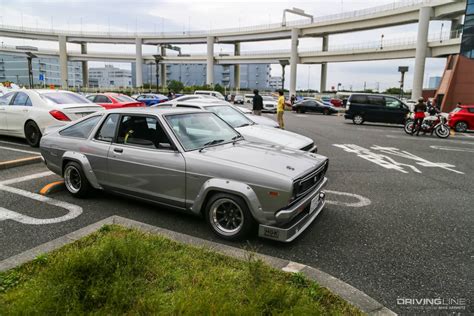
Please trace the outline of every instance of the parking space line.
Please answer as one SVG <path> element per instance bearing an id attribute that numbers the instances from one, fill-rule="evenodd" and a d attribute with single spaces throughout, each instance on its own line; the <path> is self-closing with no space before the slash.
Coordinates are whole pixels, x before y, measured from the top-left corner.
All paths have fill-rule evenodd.
<path id="1" fill-rule="evenodd" d="M 8 186 L 8 184 L 13 184 L 39 178 L 45 177 L 54 174 L 51 172 L 45 172 L 0 182 L 0 191 L 4 191 L 31 199 L 68 210 L 68 213 L 62 216 L 53 218 L 37 218 L 25 215 L 2 207 L 0 207 L 0 221 L 7 220 L 12 220 L 23 224 L 34 225 L 41 225 L 58 223 L 73 219 L 81 215 L 83 211 L 82 207 L 66 202 L 50 198 L 45 196 L 21 189 Z"/>
<path id="2" fill-rule="evenodd" d="M 470 152 L 474 153 L 474 148 L 463 148 L 457 147 L 441 146 L 437 146 L 433 145 L 429 147 L 431 148 L 441 150 L 449 151 L 462 152 Z"/>
<path id="3" fill-rule="evenodd" d="M 13 151 L 24 153 L 32 154 L 36 155 L 40 155 L 40 153 L 38 152 L 25 150 L 14 148 L 2 146 L 0 146 L 0 149 L 3 149 Z"/>
<path id="4" fill-rule="evenodd" d="M 1 143 L 12 145 L 18 146 L 31 148 L 31 146 L 25 144 L 17 143 L 13 142 L 5 141 L 0 140 L 0 144 Z"/>

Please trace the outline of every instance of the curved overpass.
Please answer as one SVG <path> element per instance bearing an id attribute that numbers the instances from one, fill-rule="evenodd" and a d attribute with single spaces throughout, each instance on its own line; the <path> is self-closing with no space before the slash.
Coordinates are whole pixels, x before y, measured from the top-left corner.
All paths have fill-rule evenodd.
<path id="1" fill-rule="evenodd" d="M 313 23 L 305 21 L 295 21 L 284 25 L 278 24 L 257 26 L 233 29 L 224 29 L 209 31 L 198 31 L 174 33 L 149 33 L 83 32 L 46 29 L 37 29 L 9 26 L 0 26 L 0 36 L 37 40 L 59 41 L 59 52 L 43 51 L 37 53 L 59 56 L 61 68 L 61 79 L 63 87 L 67 85 L 67 60 L 82 60 L 87 70 L 86 60 L 135 61 L 137 65 L 136 70 L 137 87 L 142 85 L 142 65 L 145 60 L 156 60 L 153 56 L 142 55 L 142 45 L 191 44 L 207 44 L 207 54 L 199 56 L 166 56 L 165 46 L 161 46 L 162 63 L 207 63 L 206 83 L 213 85 L 213 64 L 232 64 L 270 62 L 277 63 L 281 60 L 290 60 L 290 94 L 296 91 L 296 64 L 301 63 L 322 63 L 321 90 L 326 89 L 327 62 L 336 62 L 416 57 L 413 93 L 414 98 L 421 94 L 425 61 L 426 57 L 439 57 L 459 52 L 459 39 L 454 39 L 437 44 L 428 40 L 429 22 L 433 20 L 455 20 L 464 14 L 467 0 L 411 0 L 402 2 L 324 17 L 317 17 Z M 418 39 L 410 45 L 393 46 L 382 50 L 364 49 L 341 51 L 328 51 L 328 41 L 330 35 L 415 23 L 418 23 Z M 261 54 L 240 54 L 240 42 L 278 40 L 280 39 L 291 39 L 291 49 L 286 52 L 268 52 Z M 105 53 L 87 53 L 87 43 L 132 44 L 136 46 L 136 55 Z M 320 52 L 298 52 L 298 40 L 302 37 L 323 37 L 323 44 Z M 226 43 L 235 45 L 234 56 L 214 56 L 214 43 Z M 67 52 L 66 42 L 81 44 L 81 53 Z M 160 77 L 165 80 L 166 72 L 162 69 Z M 239 71 L 237 66 L 235 73 L 237 83 Z M 88 78 L 85 72 L 83 78 Z"/>

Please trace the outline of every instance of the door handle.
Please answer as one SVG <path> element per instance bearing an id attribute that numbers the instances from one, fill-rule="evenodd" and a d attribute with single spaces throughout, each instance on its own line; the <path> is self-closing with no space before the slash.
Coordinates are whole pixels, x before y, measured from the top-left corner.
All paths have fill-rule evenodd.
<path id="1" fill-rule="evenodd" d="M 123 149 L 121 148 L 114 148 L 114 150 L 113 148 L 114 152 L 119 153 L 123 153 Z"/>
<path id="2" fill-rule="evenodd" d="M 30 110 L 26 109 L 21 110 L 24 112 L 28 112 Z"/>

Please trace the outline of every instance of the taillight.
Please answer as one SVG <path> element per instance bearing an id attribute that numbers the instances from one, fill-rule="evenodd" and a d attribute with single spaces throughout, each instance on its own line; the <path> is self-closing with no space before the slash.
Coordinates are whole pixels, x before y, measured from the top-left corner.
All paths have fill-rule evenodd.
<path id="1" fill-rule="evenodd" d="M 60 121 L 70 121 L 70 117 L 69 119 L 68 116 L 62 112 L 57 110 L 53 110 L 49 112 L 54 118 Z"/>
<path id="2" fill-rule="evenodd" d="M 351 102 L 349 101 L 347 101 L 346 106 L 346 110 L 349 110 Z"/>

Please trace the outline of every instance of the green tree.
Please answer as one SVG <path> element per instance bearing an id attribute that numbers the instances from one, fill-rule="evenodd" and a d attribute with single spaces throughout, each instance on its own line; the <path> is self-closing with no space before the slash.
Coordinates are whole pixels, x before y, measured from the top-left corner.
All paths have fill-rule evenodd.
<path id="1" fill-rule="evenodd" d="M 214 90 L 219 92 L 223 94 L 224 92 L 224 87 L 219 84 L 215 84 L 214 86 Z"/>
<path id="2" fill-rule="evenodd" d="M 393 87 L 386 89 L 384 93 L 387 94 L 399 95 L 401 93 L 401 89 L 397 87 Z"/>
<path id="3" fill-rule="evenodd" d="M 182 82 L 175 80 L 171 80 L 168 84 L 168 90 L 171 90 L 177 93 L 181 92 L 184 88 L 184 84 Z"/>

